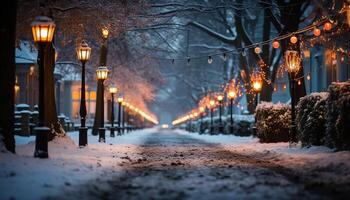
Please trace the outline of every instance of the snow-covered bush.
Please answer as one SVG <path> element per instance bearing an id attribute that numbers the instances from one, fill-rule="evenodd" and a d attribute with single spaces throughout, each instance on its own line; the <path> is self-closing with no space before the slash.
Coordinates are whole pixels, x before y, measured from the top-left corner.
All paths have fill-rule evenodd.
<path id="1" fill-rule="evenodd" d="M 304 97 L 302 97 L 298 103 L 297 108 L 296 123 L 298 131 L 298 139 L 302 142 L 302 146 L 317 145 L 324 145 L 324 139 L 326 127 L 325 125 L 326 111 L 326 100 L 328 96 L 328 92 L 322 92 L 320 93 L 313 93 Z"/>
<path id="2" fill-rule="evenodd" d="M 291 111 L 290 106 L 285 104 L 279 103 L 275 104 L 268 102 L 263 102 L 258 105 L 256 109 L 256 113 L 255 117 L 256 117 L 257 136 L 261 142 L 285 142 L 289 141 L 289 129 L 291 121 Z"/>
<path id="3" fill-rule="evenodd" d="M 233 114 L 233 124 L 232 128 L 230 123 L 230 115 L 227 115 L 226 122 L 226 133 L 231 134 L 231 129 L 232 129 L 232 130 L 232 134 L 238 136 L 251 136 L 252 134 L 252 127 L 254 123 L 254 115 L 239 115 L 235 114 L 234 116 Z"/>
<path id="4" fill-rule="evenodd" d="M 191 122 L 191 126 L 190 127 L 190 123 L 185 123 L 185 125 L 184 129 L 185 129 L 190 132 L 197 132 L 201 134 L 205 133 L 208 134 L 232 134 L 230 130 L 230 115 L 225 116 L 224 114 L 222 117 L 222 130 L 220 130 L 220 123 L 219 116 L 215 115 L 213 118 L 213 126 L 211 129 L 211 120 L 210 116 L 203 117 L 202 124 L 200 120 L 200 119 Z M 234 121 L 233 128 L 233 134 L 239 136 L 248 136 L 252 135 L 251 128 L 254 122 L 254 116 L 252 115 L 238 115 L 236 114 L 232 116 Z"/>
<path id="5" fill-rule="evenodd" d="M 339 150 L 350 150 L 350 81 L 345 81 L 347 82 L 333 83 L 328 88 L 329 95 L 326 101 L 327 106 L 326 121 L 326 131 L 325 144 L 328 146 L 337 148 Z"/>

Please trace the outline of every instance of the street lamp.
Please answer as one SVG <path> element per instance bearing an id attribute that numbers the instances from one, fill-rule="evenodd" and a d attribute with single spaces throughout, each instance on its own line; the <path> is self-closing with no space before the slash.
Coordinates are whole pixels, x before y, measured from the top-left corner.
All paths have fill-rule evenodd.
<path id="1" fill-rule="evenodd" d="M 210 133 L 212 134 L 214 132 L 213 121 L 213 112 L 215 104 L 215 100 L 214 99 L 210 99 L 209 104 L 208 108 L 209 107 L 210 108 L 211 118 L 211 122 Z"/>
<path id="2" fill-rule="evenodd" d="M 35 148 L 34 157 L 44 158 L 48 158 L 48 136 L 50 129 L 45 126 L 45 108 L 44 104 L 45 98 L 44 90 L 45 78 L 45 65 L 44 61 L 45 51 L 46 47 L 52 42 L 53 37 L 55 28 L 55 24 L 52 19 L 45 16 L 38 16 L 31 24 L 33 39 L 37 43 L 38 47 L 38 56 L 37 60 L 39 67 L 39 126 L 34 129 L 36 133 L 36 141 Z"/>
<path id="3" fill-rule="evenodd" d="M 114 96 L 117 92 L 117 87 L 114 85 L 112 85 L 109 89 L 109 91 L 111 95 L 111 122 L 110 133 L 110 137 L 114 137 L 115 136 L 114 131 L 114 117 L 115 119 L 114 114 Z"/>
<path id="4" fill-rule="evenodd" d="M 102 35 L 103 39 L 107 39 L 109 35 L 109 30 L 106 28 L 102 28 L 101 32 L 102 30 Z"/>
<path id="5" fill-rule="evenodd" d="M 224 99 L 223 95 L 219 94 L 217 97 L 217 100 L 219 104 L 219 132 L 222 133 L 223 133 L 223 129 L 222 118 L 222 109 L 223 97 Z"/>
<path id="6" fill-rule="evenodd" d="M 125 108 L 126 102 L 127 101 L 123 100 L 122 105 L 122 133 L 126 132 L 125 131 L 125 118 L 126 120 L 125 112 Z"/>
<path id="7" fill-rule="evenodd" d="M 258 104 L 258 96 L 262 89 L 262 79 L 260 74 L 258 73 L 253 73 L 251 77 L 252 86 L 253 90 L 255 93 L 255 108 Z"/>
<path id="8" fill-rule="evenodd" d="M 105 142 L 105 136 L 104 119 L 104 81 L 107 79 L 109 71 L 107 67 L 105 66 L 100 66 L 96 71 L 96 73 L 99 84 L 101 84 L 101 92 L 99 97 L 102 109 L 101 110 L 101 125 L 99 129 L 98 128 L 99 138 L 99 142 Z"/>
<path id="9" fill-rule="evenodd" d="M 85 87 L 85 64 L 90 58 L 91 53 L 91 49 L 85 41 L 83 40 L 79 47 L 76 48 L 77 57 L 80 61 L 82 64 L 81 84 L 81 97 L 80 108 L 81 126 L 79 129 L 79 146 L 86 146 L 88 142 L 87 141 L 87 132 L 88 128 L 85 126 L 87 110 L 86 112 L 86 106 Z"/>
<path id="10" fill-rule="evenodd" d="M 202 106 L 200 106 L 199 109 L 200 113 L 199 111 L 200 119 L 200 128 L 199 132 L 202 133 L 203 131 L 203 117 L 205 110 L 206 109 Z"/>
<path id="11" fill-rule="evenodd" d="M 234 101 L 237 95 L 235 90 L 232 88 L 228 91 L 227 96 L 230 101 L 230 133 L 233 133 L 233 107 Z"/>
<path id="12" fill-rule="evenodd" d="M 117 102 L 118 100 L 118 135 L 121 135 L 121 113 L 122 115 L 121 111 L 122 107 L 123 97 L 118 97 Z"/>
<path id="13" fill-rule="evenodd" d="M 297 138 L 296 139 L 296 135 L 295 114 L 295 103 L 296 105 L 295 98 L 295 86 L 297 73 L 298 73 L 301 67 L 300 62 L 301 64 L 301 59 L 298 51 L 291 50 L 287 50 L 285 53 L 285 63 L 287 67 L 287 69 L 290 75 L 290 79 L 291 99 L 291 119 L 292 117 L 290 132 L 290 142 L 296 142 Z"/>

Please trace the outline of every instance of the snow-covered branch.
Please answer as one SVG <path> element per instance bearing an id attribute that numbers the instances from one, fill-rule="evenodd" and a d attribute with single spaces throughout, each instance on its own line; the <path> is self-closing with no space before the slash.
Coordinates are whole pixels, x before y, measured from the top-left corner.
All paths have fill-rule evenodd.
<path id="1" fill-rule="evenodd" d="M 222 34 L 215 31 L 209 27 L 205 25 L 195 21 L 189 21 L 187 25 L 195 27 L 205 32 L 209 35 L 217 39 L 221 40 L 221 41 L 232 45 L 232 44 L 236 42 L 236 38 L 234 37 L 232 37 L 226 36 Z"/>

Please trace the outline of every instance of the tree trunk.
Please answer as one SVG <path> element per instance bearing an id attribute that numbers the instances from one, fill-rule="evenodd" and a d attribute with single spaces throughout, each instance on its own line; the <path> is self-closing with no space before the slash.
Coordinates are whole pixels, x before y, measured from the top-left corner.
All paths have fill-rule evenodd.
<path id="1" fill-rule="evenodd" d="M 98 81 L 97 86 L 97 93 L 95 115 L 93 127 L 92 132 L 93 135 L 97 135 L 98 133 L 98 129 L 101 127 L 104 116 L 102 116 L 102 111 L 104 102 L 100 100 L 99 96 L 101 95 L 103 88 L 103 83 L 100 81 Z M 104 44 L 101 46 L 100 53 L 100 66 L 106 66 L 107 64 L 107 46 L 108 45 Z M 103 98 L 102 99 L 103 101 Z"/>
<path id="2" fill-rule="evenodd" d="M 300 18 L 302 14 L 301 10 L 302 0 L 294 0 L 289 3 L 289 4 L 293 5 L 288 9 L 286 8 L 290 6 L 285 6 L 285 7 L 282 11 L 282 20 L 280 20 L 285 22 L 285 26 L 282 31 L 282 34 L 290 33 L 296 31 L 297 29 L 298 31 Z M 297 80 L 295 86 L 295 102 L 298 103 L 299 99 L 304 96 L 306 95 L 306 88 L 305 88 L 303 72 L 304 72 L 303 67 L 301 62 L 301 67 L 296 77 Z M 300 42 L 299 44 L 300 37 L 298 41 L 295 45 L 290 45 L 289 40 L 290 39 L 286 39 L 282 44 L 282 51 L 284 52 L 289 49 L 292 49 L 298 51 L 300 56 Z M 297 84 L 299 80 L 300 84 Z"/>
<path id="3" fill-rule="evenodd" d="M 101 103 L 99 96 L 100 98 L 103 88 L 103 83 L 100 81 L 98 81 L 97 86 L 97 93 L 96 104 L 96 108 L 94 122 L 92 132 L 93 135 L 98 135 L 98 130 L 101 126 L 102 124 L 102 118 L 103 116 L 101 114 L 103 103 L 102 101 Z"/>
<path id="4" fill-rule="evenodd" d="M 54 79 L 55 57 L 55 50 L 53 44 L 50 44 L 50 45 L 46 47 L 46 52 L 44 60 L 45 80 L 44 90 L 45 100 L 45 104 L 44 102 L 45 110 L 44 108 L 45 114 L 44 113 L 45 119 L 45 123 L 51 130 L 50 134 L 48 138 L 50 142 L 56 135 L 60 134 L 64 134 L 64 133 L 60 127 L 57 116 L 55 97 L 55 83 Z"/>
<path id="5" fill-rule="evenodd" d="M 269 63 L 270 59 L 270 44 L 264 44 L 262 48 L 262 56 L 263 60 L 266 65 L 262 67 L 261 71 L 265 74 L 266 79 L 263 79 L 262 89 L 260 95 L 260 101 L 265 101 L 270 102 L 272 99 L 272 86 L 270 81 L 269 84 L 266 80 L 270 79 L 270 67 L 273 63 Z M 263 41 L 269 40 L 270 38 L 270 31 L 271 27 L 270 20 L 268 17 L 268 9 L 265 9 L 264 12 L 263 32 Z"/>
<path id="6" fill-rule="evenodd" d="M 0 133 L 2 136 L 2 140 L 4 143 L 7 150 L 15 154 L 14 126 L 14 96 L 15 74 L 15 46 L 16 18 L 17 8 L 16 10 L 17 0 L 7 2 L 7 6 L 1 6 L 0 11 L 1 15 L 0 22 L 0 58 L 2 65 L 1 64 L 0 81 L 0 89 L 2 97 L 0 101 L 1 108 L 0 117 Z"/>

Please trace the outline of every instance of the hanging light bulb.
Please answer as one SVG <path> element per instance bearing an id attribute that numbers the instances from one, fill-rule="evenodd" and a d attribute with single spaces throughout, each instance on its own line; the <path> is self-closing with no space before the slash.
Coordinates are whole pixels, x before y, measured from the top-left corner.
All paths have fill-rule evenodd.
<path id="1" fill-rule="evenodd" d="M 310 74 L 308 74 L 306 78 L 308 79 L 306 80 L 310 80 L 311 78 Z"/>
<path id="2" fill-rule="evenodd" d="M 223 53 L 223 60 L 226 61 L 227 60 L 227 56 L 226 53 Z"/>
<path id="3" fill-rule="evenodd" d="M 276 39 L 273 43 L 273 48 L 275 49 L 279 48 L 280 45 L 278 41 Z"/>
<path id="4" fill-rule="evenodd" d="M 319 28 L 315 28 L 313 32 L 314 36 L 318 37 L 319 35 L 320 37 L 321 31 Z"/>
<path id="5" fill-rule="evenodd" d="M 260 54 L 261 52 L 261 48 L 257 46 L 258 47 L 255 47 L 254 51 L 256 54 Z"/>
<path id="6" fill-rule="evenodd" d="M 174 64 L 175 60 L 173 58 L 172 60 L 172 64 Z"/>
<path id="7" fill-rule="evenodd" d="M 298 40 L 296 36 L 294 35 L 290 38 L 290 42 L 293 44 L 297 43 Z"/>
<path id="8" fill-rule="evenodd" d="M 326 22 L 324 25 L 324 30 L 328 31 L 332 29 L 332 24 L 330 22 Z"/>
<path id="9" fill-rule="evenodd" d="M 283 86 L 283 90 L 286 90 L 287 87 L 285 83 Z"/>
<path id="10" fill-rule="evenodd" d="M 188 56 L 187 61 L 187 65 L 191 64 L 190 63 L 190 59 L 191 60 Z"/>
<path id="11" fill-rule="evenodd" d="M 211 56 L 208 56 L 208 63 L 211 64 L 212 64 L 213 60 Z"/>
<path id="12" fill-rule="evenodd" d="M 299 79 L 297 83 L 299 84 L 297 85 L 301 85 L 301 81 Z"/>

